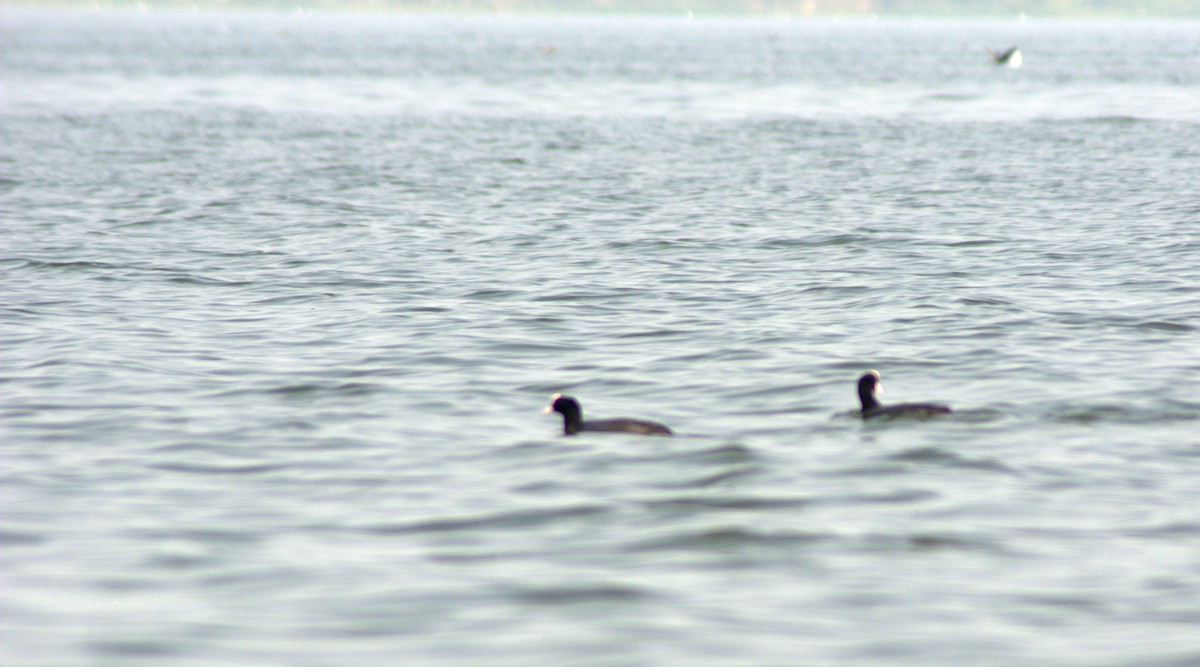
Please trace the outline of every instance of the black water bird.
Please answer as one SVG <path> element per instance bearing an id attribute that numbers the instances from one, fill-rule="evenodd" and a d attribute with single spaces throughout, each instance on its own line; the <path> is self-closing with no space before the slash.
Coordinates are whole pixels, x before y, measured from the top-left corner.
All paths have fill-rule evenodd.
<path id="1" fill-rule="evenodd" d="M 861 403 L 861 416 L 865 419 L 883 416 L 892 417 L 929 417 L 934 415 L 951 413 L 951 409 L 945 405 L 926 403 L 910 403 L 887 406 L 881 405 L 876 397 L 876 392 L 882 390 L 880 376 L 877 371 L 872 370 L 860 377 L 857 386 L 858 397 Z"/>
<path id="2" fill-rule="evenodd" d="M 999 66 L 1006 65 L 1013 68 L 1019 67 L 1022 62 L 1022 55 L 1018 47 L 1013 46 L 1004 51 L 989 50 L 994 63 Z"/>
<path id="3" fill-rule="evenodd" d="M 646 435 L 661 435 L 668 436 L 674 433 L 666 426 L 656 422 L 638 419 L 620 418 L 583 421 L 581 407 L 576 398 L 555 394 L 545 412 L 557 412 L 563 415 L 564 423 L 564 434 L 571 435 L 581 432 L 619 432 Z"/>

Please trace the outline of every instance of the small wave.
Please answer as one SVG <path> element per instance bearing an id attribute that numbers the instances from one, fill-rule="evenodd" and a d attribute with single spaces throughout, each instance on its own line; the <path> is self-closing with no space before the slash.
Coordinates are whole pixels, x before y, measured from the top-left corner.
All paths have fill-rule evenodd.
<path id="1" fill-rule="evenodd" d="M 999 553 L 1007 551 L 1002 545 L 991 539 L 949 532 L 916 532 L 914 533 L 888 533 L 840 534 L 831 537 L 849 546 L 874 552 L 883 551 L 909 552 L 914 551 L 965 551 Z"/>
<path id="2" fill-rule="evenodd" d="M 298 304 L 321 300 L 328 298 L 325 294 L 294 294 L 292 295 L 275 296 L 256 300 L 250 302 L 250 305 L 260 306 L 271 305 Z"/>
<path id="3" fill-rule="evenodd" d="M 686 469 L 683 466 L 704 468 L 714 466 L 722 469 L 714 475 L 725 476 L 731 471 L 739 471 L 747 469 L 759 458 L 753 449 L 740 444 L 728 444 L 698 449 L 683 449 L 666 451 L 658 450 L 645 450 L 634 456 L 620 458 L 623 463 L 646 464 L 666 463 L 682 471 Z M 687 481 L 677 482 L 677 486 L 671 486 L 665 488 L 685 488 L 694 484 L 703 485 L 703 480 L 711 480 L 713 476 L 709 475 L 691 482 Z M 596 461 L 595 466 L 606 467 L 612 461 Z M 684 437 L 707 438 L 711 436 L 697 435 L 688 435 Z"/>
<path id="4" fill-rule="evenodd" d="M 538 605 L 554 606 L 603 602 L 625 602 L 642 600 L 653 597 L 648 590 L 640 587 L 617 583 L 575 584 L 573 583 L 553 586 L 513 588 L 507 593 L 522 602 Z"/>
<path id="5" fill-rule="evenodd" d="M 22 268 L 56 270 L 112 270 L 129 268 L 131 267 L 104 262 L 83 260 L 75 261 L 64 261 L 22 260 L 15 258 L 7 261 L 23 261 L 24 263 L 15 268 Z"/>
<path id="6" fill-rule="evenodd" d="M 1004 244 L 1009 242 L 1007 240 L 997 239 L 975 239 L 971 240 L 953 242 L 945 244 L 948 247 L 959 248 L 984 247 Z"/>
<path id="7" fill-rule="evenodd" d="M 447 307 L 435 306 L 405 306 L 388 310 L 387 312 L 393 312 L 406 313 L 410 312 L 425 313 L 440 313 L 449 312 L 451 309 Z"/>
<path id="8" fill-rule="evenodd" d="M 983 297 L 966 297 L 958 299 L 958 302 L 967 305 L 992 306 L 1012 307 L 1016 304 L 1004 299 Z"/>
<path id="9" fill-rule="evenodd" d="M 789 384 L 755 385 L 728 390 L 728 394 L 731 398 L 742 399 L 755 399 L 776 396 L 796 396 L 806 391 L 822 389 L 826 383 L 816 382 L 794 382 Z M 744 409 L 733 411 L 733 414 L 770 414 L 783 413 L 790 414 L 796 411 L 820 411 L 816 408 L 789 407 L 785 409 L 773 410 L 764 410 L 760 408 Z"/>
<path id="10" fill-rule="evenodd" d="M 278 395 L 294 397 L 301 396 L 308 396 L 320 394 L 328 394 L 354 396 L 368 395 L 383 389 L 382 385 L 370 383 L 350 382 L 348 383 L 303 383 L 286 385 L 268 389 L 262 392 L 271 395 Z M 244 389 L 235 393 L 247 393 Z M 257 390 L 248 393 L 258 393 Z"/>
<path id="11" fill-rule="evenodd" d="M 1184 323 L 1171 320 L 1159 319 L 1146 319 L 1129 316 L 1096 316 L 1089 314 L 1069 312 L 1054 313 L 1059 320 L 1069 325 L 1079 327 L 1094 328 L 1098 326 L 1107 326 L 1147 331 L 1163 331 L 1173 333 L 1186 333 L 1196 331 L 1197 327 Z"/>
<path id="12" fill-rule="evenodd" d="M 1135 328 L 1141 329 L 1179 333 L 1196 331 L 1197 327 L 1191 325 L 1165 320 L 1147 320 L 1134 325 Z"/>
<path id="13" fill-rule="evenodd" d="M 1097 424 L 1114 423 L 1137 424 L 1167 423 L 1177 421 L 1190 421 L 1200 419 L 1200 413 L 1194 405 L 1178 402 L 1178 406 L 1158 408 L 1142 408 L 1133 406 L 1114 404 L 1082 405 L 1066 405 L 1052 409 L 1044 416 L 1050 421 L 1077 424 Z"/>
<path id="14" fill-rule="evenodd" d="M 1094 114 L 1096 115 L 1062 116 L 1051 115 L 1035 119 L 1035 122 L 1047 124 L 1081 124 L 1119 126 L 1129 126 L 1141 124 L 1190 122 L 1185 117 L 1172 118 L 1166 115 L 1159 117 L 1151 115 L 1116 114 Z"/>
<path id="15" fill-rule="evenodd" d="M 146 220 L 139 220 L 111 225 L 108 230 L 112 231 L 134 229 L 164 225 L 177 224 L 175 220 L 164 218 L 155 218 Z"/>
<path id="16" fill-rule="evenodd" d="M 908 536 L 907 543 L 917 550 L 940 550 L 993 551 L 997 548 L 992 542 L 955 535 L 930 533 Z"/>
<path id="17" fill-rule="evenodd" d="M 194 454 L 239 455 L 246 451 L 244 448 L 228 445 L 191 442 L 179 442 L 156 447 L 149 451 L 156 454 Z"/>
<path id="18" fill-rule="evenodd" d="M 516 290 L 494 289 L 481 289 L 469 293 L 463 296 L 467 299 L 492 300 L 500 300 L 523 297 L 526 293 Z"/>
<path id="19" fill-rule="evenodd" d="M 1023 603 L 1054 608 L 1058 610 L 1067 609 L 1078 611 L 1090 611 L 1101 613 L 1106 612 L 1107 606 L 1098 600 L 1080 596 L 1044 594 L 1027 594 L 1016 597 Z"/>
<path id="20" fill-rule="evenodd" d="M 877 289 L 869 285 L 818 285 L 805 288 L 800 293 L 828 293 L 836 295 L 865 292 Z"/>
<path id="21" fill-rule="evenodd" d="M 258 284 L 252 281 L 228 280 L 223 280 L 206 276 L 201 276 L 190 274 L 172 276 L 167 281 L 174 284 L 187 285 L 231 287 L 252 287 Z"/>
<path id="22" fill-rule="evenodd" d="M 714 486 L 753 475 L 757 472 L 757 468 L 746 464 L 730 470 L 726 470 L 692 479 L 660 485 L 660 488 L 680 489 L 705 488 Z"/>
<path id="23" fill-rule="evenodd" d="M 654 509 L 686 510 L 705 511 L 709 510 L 732 511 L 771 509 L 791 509 L 808 505 L 814 502 L 809 498 L 764 498 L 745 496 L 723 496 L 681 496 L 645 501 L 642 505 Z"/>
<path id="24" fill-rule="evenodd" d="M 933 101 L 970 101 L 980 99 L 981 96 L 976 94 L 960 93 L 943 92 L 924 95 L 925 99 Z"/>
<path id="25" fill-rule="evenodd" d="M 753 449 L 740 444 L 727 444 L 709 448 L 682 452 L 664 458 L 686 463 L 701 464 L 726 464 L 747 463 L 757 460 L 757 455 Z"/>
<path id="26" fill-rule="evenodd" d="M 919 447 L 888 456 L 884 460 L 905 463 L 932 464 L 955 468 L 975 469 L 1011 473 L 1015 473 L 1013 469 L 993 459 L 965 457 L 954 452 L 935 447 Z"/>
<path id="27" fill-rule="evenodd" d="M 230 465 L 226 466 L 172 463 L 152 464 L 150 468 L 161 471 L 203 475 L 255 475 L 274 472 L 287 469 L 292 466 L 285 464 L 262 464 Z"/>
<path id="28" fill-rule="evenodd" d="M 849 245 L 868 240 L 867 236 L 852 234 L 837 234 L 832 236 L 827 237 L 813 241 L 804 242 L 803 245 L 813 247 L 824 247 Z"/>
<path id="29" fill-rule="evenodd" d="M 499 341 L 487 344 L 487 349 L 502 352 L 514 353 L 518 352 L 531 353 L 554 353 L 578 350 L 578 346 L 562 344 L 546 341 L 539 341 L 522 340 L 518 341 Z"/>
<path id="30" fill-rule="evenodd" d="M 125 640 L 108 639 L 89 642 L 89 649 L 99 655 L 113 658 L 132 659 L 144 658 L 163 659 L 180 654 L 179 646 L 167 640 Z"/>
<path id="31" fill-rule="evenodd" d="M 6 549 L 23 546 L 35 546 L 45 542 L 49 539 L 42 535 L 20 531 L 0 530 L 0 544 L 4 545 Z"/>
<path id="32" fill-rule="evenodd" d="M 692 336 L 698 333 L 694 330 L 668 329 L 655 329 L 657 330 L 641 331 L 619 334 L 617 338 L 665 338 L 683 336 Z"/>
<path id="33" fill-rule="evenodd" d="M 829 539 L 828 535 L 821 533 L 794 531 L 766 532 L 735 527 L 676 533 L 663 537 L 638 541 L 628 546 L 627 551 L 637 553 L 668 551 L 727 551 L 750 547 L 773 546 L 782 546 L 816 542 Z"/>
<path id="34" fill-rule="evenodd" d="M 1200 536 L 1200 522 L 1192 521 L 1184 521 L 1182 522 L 1175 522 L 1149 527 L 1141 527 L 1127 531 L 1129 535 L 1136 537 L 1151 538 L 1159 537 L 1171 539 Z"/>
<path id="35" fill-rule="evenodd" d="M 1153 122 L 1157 119 L 1139 117 L 1131 115 L 1114 114 L 1112 115 L 1101 115 L 1080 119 L 1083 123 L 1088 123 L 1108 125 L 1132 125 L 1142 123 Z"/>
<path id="36" fill-rule="evenodd" d="M 586 504 L 548 509 L 516 510 L 477 516 L 426 520 L 406 524 L 368 528 L 368 532 L 380 534 L 422 533 L 439 533 L 480 530 L 503 530 L 534 527 L 563 521 L 595 516 L 607 513 L 609 509 L 603 505 Z"/>
<path id="37" fill-rule="evenodd" d="M 764 359 L 769 356 L 764 350 L 748 348 L 723 348 L 662 358 L 662 362 L 683 363 L 727 361 L 744 361 Z"/>
<path id="38" fill-rule="evenodd" d="M 565 301 L 569 302 L 580 301 L 595 301 L 599 300 L 608 301 L 629 298 L 635 296 L 632 292 L 628 293 L 623 293 L 619 291 L 605 292 L 567 291 L 553 294 L 541 295 L 533 297 L 531 301 L 540 302 L 552 302 Z"/>
<path id="39" fill-rule="evenodd" d="M 916 489 L 880 494 L 856 494 L 837 497 L 823 498 L 819 501 L 823 504 L 840 504 L 853 505 L 864 504 L 871 505 L 875 504 L 896 505 L 918 503 L 939 498 L 939 494 L 932 491 Z M 864 473 L 864 468 L 854 468 L 834 475 L 843 476 L 851 476 Z M 872 471 L 866 470 L 866 474 L 876 474 Z"/>

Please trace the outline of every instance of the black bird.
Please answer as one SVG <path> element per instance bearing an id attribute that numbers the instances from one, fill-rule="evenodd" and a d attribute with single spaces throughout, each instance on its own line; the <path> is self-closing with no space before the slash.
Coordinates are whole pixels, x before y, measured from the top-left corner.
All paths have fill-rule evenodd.
<path id="1" fill-rule="evenodd" d="M 578 401 L 572 397 L 555 394 L 551 399 L 551 404 L 545 409 L 545 413 L 556 412 L 563 414 L 564 424 L 564 434 L 571 435 L 581 432 L 620 432 L 644 435 L 672 435 L 672 431 L 665 425 L 652 421 L 624 418 L 584 421 L 582 417 L 582 410 Z"/>
<path id="2" fill-rule="evenodd" d="M 875 395 L 877 391 L 882 389 L 879 372 L 872 370 L 860 377 L 857 387 L 858 395 L 862 407 L 861 416 L 865 419 L 882 416 L 895 417 L 928 417 L 939 414 L 951 414 L 951 409 L 944 405 L 925 403 L 911 403 L 888 406 L 881 405 Z"/>
<path id="3" fill-rule="evenodd" d="M 1022 62 L 1022 55 L 1018 47 L 1013 46 L 1002 52 L 988 49 L 996 65 L 1007 65 L 1013 68 L 1019 67 Z"/>

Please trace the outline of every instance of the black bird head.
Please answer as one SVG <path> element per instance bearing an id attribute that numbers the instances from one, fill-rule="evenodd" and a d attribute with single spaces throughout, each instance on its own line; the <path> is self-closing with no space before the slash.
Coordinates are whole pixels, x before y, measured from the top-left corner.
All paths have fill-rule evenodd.
<path id="1" fill-rule="evenodd" d="M 572 397 L 556 394 L 551 397 L 551 403 L 546 407 L 546 412 L 557 412 L 563 415 L 564 419 L 564 432 L 568 434 L 574 434 L 580 430 L 582 423 L 582 412 L 581 407 L 577 400 Z"/>
<path id="2" fill-rule="evenodd" d="M 864 412 L 880 406 L 875 396 L 876 392 L 882 388 L 879 372 L 872 370 L 860 377 L 858 381 L 857 388 L 858 396 Z"/>

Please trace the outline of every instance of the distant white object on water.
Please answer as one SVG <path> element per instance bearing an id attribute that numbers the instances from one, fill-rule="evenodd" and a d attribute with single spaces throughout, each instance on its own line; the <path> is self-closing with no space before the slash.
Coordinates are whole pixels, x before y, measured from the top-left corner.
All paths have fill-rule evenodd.
<path id="1" fill-rule="evenodd" d="M 1002 52 L 988 49 L 996 65 L 1007 65 L 1014 69 L 1020 67 L 1022 60 L 1022 55 L 1018 47 L 1013 46 Z"/>

